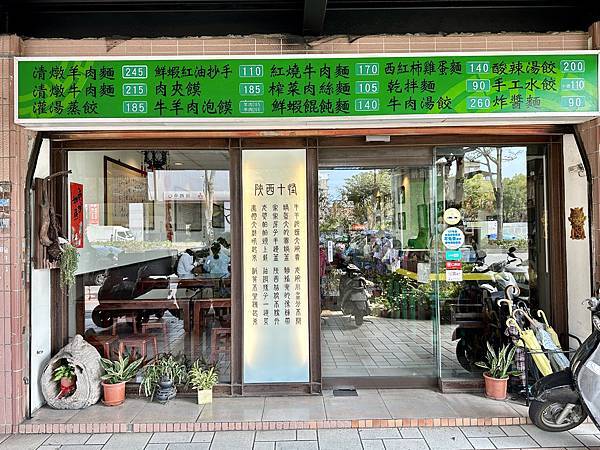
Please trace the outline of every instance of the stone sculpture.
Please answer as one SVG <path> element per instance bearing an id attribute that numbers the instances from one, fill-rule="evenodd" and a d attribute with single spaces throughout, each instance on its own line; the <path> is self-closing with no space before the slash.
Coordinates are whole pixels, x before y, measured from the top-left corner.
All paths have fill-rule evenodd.
<path id="1" fill-rule="evenodd" d="M 48 405 L 53 408 L 70 410 L 77 409 L 83 409 L 98 402 L 101 394 L 101 379 L 102 371 L 100 363 L 100 355 L 94 347 L 85 341 L 81 335 L 76 335 L 73 340 L 57 353 L 49 362 L 42 374 L 40 381 L 43 395 Z M 52 379 L 53 371 L 64 362 L 65 360 L 75 368 L 76 377 L 76 390 L 72 395 L 62 398 L 57 398 L 59 391 L 59 384 Z"/>

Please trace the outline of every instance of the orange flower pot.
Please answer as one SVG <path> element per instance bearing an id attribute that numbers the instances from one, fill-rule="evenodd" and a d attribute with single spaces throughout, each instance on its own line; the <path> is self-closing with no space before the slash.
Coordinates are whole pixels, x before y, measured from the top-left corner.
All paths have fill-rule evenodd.
<path id="1" fill-rule="evenodd" d="M 488 373 L 484 373 L 485 389 L 485 393 L 486 397 L 497 400 L 505 400 L 507 396 L 507 387 L 508 377 L 503 379 L 492 378 Z"/>
<path id="2" fill-rule="evenodd" d="M 108 406 L 115 406 L 120 405 L 124 402 L 125 398 L 125 387 L 126 383 L 124 382 L 113 384 L 109 384 L 102 382 L 103 389 L 104 395 L 103 403 Z"/>

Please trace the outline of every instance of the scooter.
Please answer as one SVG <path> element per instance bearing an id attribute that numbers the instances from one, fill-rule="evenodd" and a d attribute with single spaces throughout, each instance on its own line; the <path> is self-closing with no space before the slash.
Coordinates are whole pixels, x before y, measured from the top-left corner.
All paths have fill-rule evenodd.
<path id="1" fill-rule="evenodd" d="M 483 359 L 487 350 L 484 342 L 489 342 L 498 347 L 507 342 L 507 338 L 504 333 L 505 313 L 498 304 L 499 300 L 507 299 L 517 301 L 520 291 L 517 283 L 512 274 L 506 270 L 510 259 L 493 263 L 488 266 L 485 262 L 487 255 L 485 251 L 479 249 L 476 253 L 476 260 L 472 270 L 474 274 L 486 274 L 487 279 L 476 281 L 465 282 L 454 315 L 454 319 L 458 326 L 453 332 L 452 340 L 457 342 L 455 353 L 458 361 L 463 368 L 470 372 L 479 372 L 483 370 L 474 363 Z"/>
<path id="2" fill-rule="evenodd" d="M 599 429 L 600 411 L 600 298 L 591 298 L 584 301 L 592 314 L 592 333 L 577 350 L 572 359 L 570 368 L 543 377 L 532 386 L 531 393 L 533 399 L 529 407 L 529 415 L 533 423 L 542 430 L 553 432 L 567 431 L 581 424 L 589 414 L 595 424 Z"/>
<path id="3" fill-rule="evenodd" d="M 340 279 L 340 304 L 342 311 L 345 315 L 349 315 L 354 316 L 356 325 L 361 326 L 365 317 L 371 313 L 370 302 L 369 303 L 370 294 L 367 289 L 367 285 L 372 284 L 362 276 L 359 268 L 352 264 L 348 264 L 346 268 L 345 273 Z"/>

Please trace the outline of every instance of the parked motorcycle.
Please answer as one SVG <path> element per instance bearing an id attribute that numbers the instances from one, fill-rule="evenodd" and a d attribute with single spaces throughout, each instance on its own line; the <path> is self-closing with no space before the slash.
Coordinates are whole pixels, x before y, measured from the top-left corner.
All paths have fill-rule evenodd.
<path id="1" fill-rule="evenodd" d="M 592 315 L 593 330 L 591 334 L 578 349 L 571 360 L 571 366 L 564 370 L 550 374 L 542 378 L 533 385 L 531 392 L 533 399 L 529 407 L 529 415 L 533 423 L 542 430 L 553 432 L 567 431 L 581 424 L 589 415 L 599 429 L 600 411 L 600 298 L 589 298 L 585 302 Z"/>
<path id="2" fill-rule="evenodd" d="M 485 262 L 488 253 L 482 250 L 477 251 L 472 273 L 482 275 L 482 279 L 464 282 L 458 302 L 454 307 L 453 319 L 458 325 L 452 336 L 452 340 L 457 342 L 455 352 L 458 361 L 464 369 L 470 372 L 479 372 L 483 370 L 474 364 L 484 359 L 487 349 L 485 343 L 489 342 L 498 348 L 509 341 L 504 333 L 505 321 L 508 317 L 507 312 L 498 305 L 498 300 L 507 299 L 518 301 L 529 300 L 520 296 L 521 290 L 512 272 L 508 268 L 515 260 L 514 252 L 516 248 L 512 247 L 508 251 L 506 260 L 496 262 L 489 265 Z"/>
<path id="3" fill-rule="evenodd" d="M 356 325 L 361 326 L 365 317 L 371 313 L 370 302 L 369 303 L 370 294 L 366 287 L 373 284 L 362 276 L 360 269 L 356 266 L 352 264 L 348 264 L 345 269 L 345 273 L 340 278 L 340 285 L 339 289 L 340 295 L 340 304 L 343 314 L 354 316 Z"/>

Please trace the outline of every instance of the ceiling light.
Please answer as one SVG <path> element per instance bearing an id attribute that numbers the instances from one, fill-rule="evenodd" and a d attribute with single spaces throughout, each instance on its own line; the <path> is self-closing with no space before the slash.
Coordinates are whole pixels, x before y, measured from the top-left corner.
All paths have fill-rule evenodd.
<path id="1" fill-rule="evenodd" d="M 182 166 L 184 164 L 181 162 L 175 162 L 174 165 L 178 166 Z"/>

